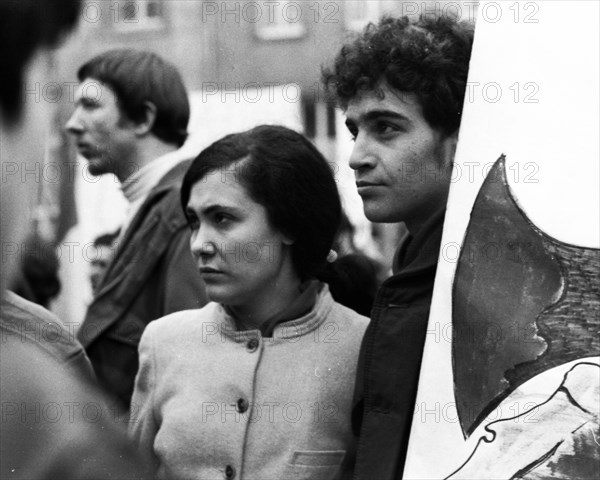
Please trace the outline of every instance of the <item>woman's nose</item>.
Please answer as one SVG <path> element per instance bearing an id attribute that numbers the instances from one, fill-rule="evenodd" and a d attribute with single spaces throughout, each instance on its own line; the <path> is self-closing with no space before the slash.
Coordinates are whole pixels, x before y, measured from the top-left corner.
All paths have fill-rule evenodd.
<path id="1" fill-rule="evenodd" d="M 210 257 L 216 254 L 216 249 L 215 245 L 211 242 L 203 242 L 200 247 L 200 256 L 206 257 Z"/>
<path id="2" fill-rule="evenodd" d="M 213 241 L 209 237 L 209 233 L 206 227 L 201 226 L 192 233 L 191 242 L 191 250 L 193 255 L 197 257 L 203 256 L 204 257 L 208 257 L 216 254 L 217 249 Z"/>

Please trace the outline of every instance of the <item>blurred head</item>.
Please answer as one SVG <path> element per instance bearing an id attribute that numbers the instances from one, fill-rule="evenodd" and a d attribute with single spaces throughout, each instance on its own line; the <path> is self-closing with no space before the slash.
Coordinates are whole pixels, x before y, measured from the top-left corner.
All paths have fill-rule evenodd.
<path id="1" fill-rule="evenodd" d="M 187 136 L 187 128 L 190 112 L 187 93 L 180 75 L 175 66 L 151 52 L 125 49 L 107 51 L 95 57 L 83 65 L 77 73 L 81 83 L 75 94 L 76 109 L 65 127 L 75 137 L 79 153 L 89 161 L 89 169 L 92 174 L 115 173 L 121 180 L 128 176 L 124 171 L 133 167 L 126 164 L 136 150 L 139 141 L 150 136 L 175 149 L 182 146 Z"/>
<path id="2" fill-rule="evenodd" d="M 340 221 L 341 206 L 335 181 L 331 169 L 323 156 L 305 137 L 285 127 L 273 126 L 261 126 L 245 132 L 226 136 L 205 149 L 194 161 L 183 180 L 181 194 L 181 202 L 192 229 L 192 253 L 199 259 L 200 265 L 214 265 L 241 270 L 245 276 L 240 278 L 252 288 L 252 277 L 268 271 L 272 274 L 286 262 L 297 277 L 302 280 L 315 276 L 324 266 Z M 211 288 L 207 281 L 207 293 L 211 296 Z"/>
<path id="3" fill-rule="evenodd" d="M 21 273 L 7 286 L 10 290 L 24 298 L 47 308 L 52 300 L 60 293 L 61 283 L 58 276 L 59 268 L 59 258 L 55 246 L 51 243 L 44 241 L 38 234 L 30 234 L 24 242 L 21 254 Z"/>
<path id="4" fill-rule="evenodd" d="M 358 191 L 362 198 L 366 217 L 375 222 L 390 223 L 404 221 L 413 235 L 429 217 L 446 204 L 466 84 L 473 34 L 473 25 L 444 17 L 436 19 L 425 17 L 415 21 L 405 18 L 383 18 L 378 25 L 370 24 L 362 35 L 341 49 L 332 67 L 323 71 L 323 80 L 344 110 L 347 118 L 346 124 L 355 142 L 349 164 L 355 171 Z"/>
<path id="5" fill-rule="evenodd" d="M 3 177 L 0 206 L 2 256 L 1 275 L 2 282 L 14 275 L 19 266 L 24 239 L 29 229 L 29 222 L 39 185 L 32 181 L 23 181 L 23 172 L 35 170 L 35 163 L 43 159 L 45 132 L 51 117 L 51 104 L 47 102 L 24 101 L 25 85 L 33 89 L 36 83 L 43 84 L 56 80 L 53 65 L 53 51 L 65 34 L 73 28 L 78 18 L 80 4 L 79 0 L 49 0 L 42 2 L 35 0 L 0 0 L 0 58 L 3 62 L 0 76 L 0 159 Z"/>
<path id="6" fill-rule="evenodd" d="M 24 101 L 23 94 L 27 71 L 34 56 L 40 53 L 45 56 L 50 55 L 51 51 L 60 41 L 76 24 L 80 7 L 80 0 L 47 0 L 42 3 L 36 0 L 1 0 L 0 5 L 0 57 L 2 61 L 2 73 L 0 77 L 0 117 L 3 125 L 13 125 L 18 122 L 21 117 Z"/>
<path id="7" fill-rule="evenodd" d="M 115 257 L 117 249 L 116 240 L 119 234 L 119 229 L 113 233 L 104 234 L 96 238 L 93 243 L 94 253 L 93 257 L 90 260 L 90 279 L 93 292 L 96 293 L 100 284 L 102 278 Z"/>

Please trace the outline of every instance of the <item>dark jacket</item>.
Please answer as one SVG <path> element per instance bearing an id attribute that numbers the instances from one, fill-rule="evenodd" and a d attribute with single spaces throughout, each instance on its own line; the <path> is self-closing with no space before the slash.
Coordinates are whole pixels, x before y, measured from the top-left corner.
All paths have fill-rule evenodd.
<path id="1" fill-rule="evenodd" d="M 361 348 L 353 414 L 353 427 L 359 438 L 354 480 L 384 480 L 401 479 L 402 475 L 415 403 L 418 381 L 436 270 L 445 210 L 437 212 L 421 229 L 416 237 L 407 236 L 403 239 L 395 257 L 394 275 L 385 281 L 377 293 L 371 317 Z"/>
<path id="2" fill-rule="evenodd" d="M 116 256 L 102 280 L 96 296 L 88 309 L 84 322 L 78 332 L 78 337 L 86 349 L 100 383 L 105 389 L 123 408 L 128 409 L 138 368 L 138 356 L 137 349 L 142 333 L 149 322 L 173 312 L 202 307 L 206 302 L 205 291 L 197 268 L 190 251 L 190 232 L 180 204 L 180 184 L 191 161 L 187 161 L 179 164 L 166 174 L 151 192 L 134 217 L 118 247 Z"/>

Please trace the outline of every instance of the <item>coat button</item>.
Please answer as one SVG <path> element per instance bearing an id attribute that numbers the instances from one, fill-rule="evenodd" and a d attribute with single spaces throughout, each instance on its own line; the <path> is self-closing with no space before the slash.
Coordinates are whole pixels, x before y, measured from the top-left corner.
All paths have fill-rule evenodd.
<path id="1" fill-rule="evenodd" d="M 235 476 L 235 470 L 231 465 L 227 465 L 225 469 L 225 478 L 228 479 L 233 479 Z"/>
<path id="2" fill-rule="evenodd" d="M 247 350 L 251 353 L 255 352 L 258 348 L 259 344 L 259 340 L 255 338 L 251 338 L 247 343 Z"/>
<path id="3" fill-rule="evenodd" d="M 239 413 L 243 413 L 247 411 L 249 406 L 248 401 L 244 398 L 239 398 L 237 402 L 237 409 Z"/>

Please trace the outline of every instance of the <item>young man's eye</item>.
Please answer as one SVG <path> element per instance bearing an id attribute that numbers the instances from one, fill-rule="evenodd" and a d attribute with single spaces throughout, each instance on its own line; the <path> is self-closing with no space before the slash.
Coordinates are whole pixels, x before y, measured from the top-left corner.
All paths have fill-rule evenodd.
<path id="1" fill-rule="evenodd" d="M 387 122 L 380 122 L 376 124 L 376 132 L 380 135 L 387 135 L 395 133 L 399 131 L 400 129 L 399 127 L 391 123 Z"/>
<path id="2" fill-rule="evenodd" d="M 356 140 L 358 133 L 358 129 L 357 129 L 353 127 L 348 127 L 348 130 L 351 136 L 351 140 L 354 141 Z"/>

